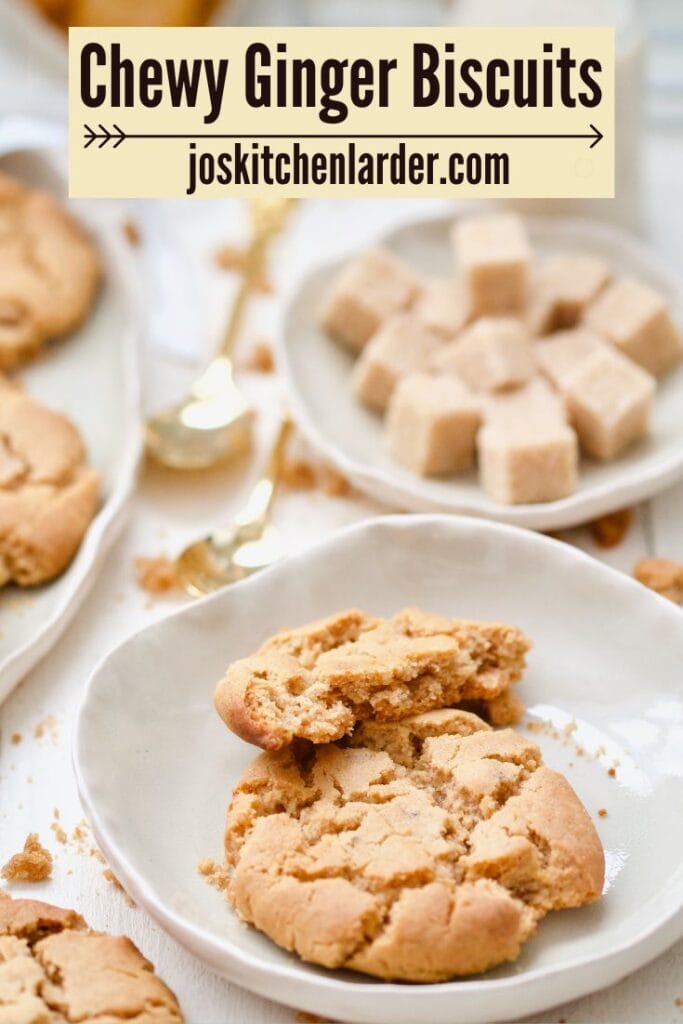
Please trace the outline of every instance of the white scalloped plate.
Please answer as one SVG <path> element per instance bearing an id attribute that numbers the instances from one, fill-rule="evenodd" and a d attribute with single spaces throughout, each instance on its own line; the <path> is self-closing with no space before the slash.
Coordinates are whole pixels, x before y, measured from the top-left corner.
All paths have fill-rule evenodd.
<path id="1" fill-rule="evenodd" d="M 533 533 L 470 518 L 439 516 L 394 516 L 364 522 L 240 584 L 190 606 L 139 633 L 104 659 L 91 678 L 79 716 L 74 754 L 76 774 L 84 808 L 109 863 L 129 893 L 179 942 L 226 978 L 261 995 L 338 1020 L 379 1024 L 481 1024 L 527 1016 L 610 984 L 649 961 L 683 934 L 683 615 L 660 597 L 568 546 Z M 327 971 L 303 963 L 239 921 L 220 895 L 197 874 L 196 865 L 205 856 L 220 859 L 225 810 L 233 786 L 256 751 L 228 731 L 212 709 L 212 690 L 230 661 L 251 651 L 271 632 L 355 605 L 386 615 L 410 603 L 449 615 L 509 620 L 524 629 L 535 642 L 520 690 L 530 718 L 552 721 L 556 734 L 534 733 L 549 765 L 566 773 L 595 820 L 606 850 L 607 885 L 603 900 L 591 907 L 548 915 L 518 961 L 476 978 L 431 986 L 379 983 L 358 974 Z"/>
<path id="2" fill-rule="evenodd" d="M 0 589 L 0 702 L 60 636 L 93 581 L 104 556 L 124 522 L 127 504 L 133 490 L 141 451 L 138 369 L 138 315 L 132 261 L 121 233 L 104 223 L 93 203 L 73 203 L 73 212 L 88 226 L 95 238 L 105 264 L 105 277 L 95 309 L 79 331 L 50 347 L 39 359 L 16 373 L 30 394 L 49 406 L 66 413 L 77 423 L 87 445 L 91 464 L 101 472 L 103 480 L 103 501 L 71 565 L 56 581 L 25 592 L 11 586 Z M 0 167 L 34 184 L 45 185 L 64 198 L 67 186 L 53 158 L 35 151 L 3 158 Z"/>
<path id="3" fill-rule="evenodd" d="M 390 505 L 413 511 L 438 511 L 470 514 L 540 530 L 569 527 L 656 494 L 683 476 L 683 365 L 662 381 L 655 405 L 650 438 L 608 465 L 582 459 L 579 487 L 574 494 L 562 500 L 537 504 L 507 506 L 494 501 L 479 486 L 475 473 L 448 479 L 421 478 L 396 463 L 387 451 L 381 418 L 359 405 L 351 390 L 349 377 L 353 363 L 352 355 L 324 335 L 317 323 L 317 314 L 324 291 L 350 253 L 341 259 L 324 265 L 302 278 L 289 301 L 279 344 L 279 365 L 285 374 L 296 418 L 311 442 L 362 491 Z M 680 288 L 648 248 L 613 226 L 578 219 L 526 218 L 534 249 L 541 255 L 572 251 L 589 252 L 604 256 L 617 273 L 633 274 L 664 292 L 671 300 L 680 321 L 682 304 Z M 402 226 L 378 240 L 423 272 L 442 276 L 451 272 L 448 231 L 454 217 L 441 215 Z"/>

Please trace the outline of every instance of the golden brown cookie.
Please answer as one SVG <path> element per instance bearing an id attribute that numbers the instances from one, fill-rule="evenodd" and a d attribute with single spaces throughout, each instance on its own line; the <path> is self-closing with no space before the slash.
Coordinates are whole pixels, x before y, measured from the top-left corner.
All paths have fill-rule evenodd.
<path id="1" fill-rule="evenodd" d="M 511 724 L 519 718 L 520 704 L 506 696 L 509 685 L 520 678 L 530 641 L 518 630 L 509 625 L 444 618 L 415 609 L 405 609 L 385 621 L 353 609 L 293 630 L 285 630 L 265 642 L 253 656 L 235 662 L 215 690 L 215 707 L 227 725 L 242 738 L 266 749 L 279 749 L 298 737 L 320 743 L 336 740 L 351 732 L 356 722 L 372 718 L 379 721 L 395 721 L 414 713 L 463 702 L 475 702 L 484 715 L 492 704 L 496 724 Z"/>
<path id="2" fill-rule="evenodd" d="M 154 969 L 128 938 L 91 931 L 78 913 L 32 900 L 17 900 L 0 898 L 0 1024 L 96 1024 L 124 1020 L 133 1024 L 182 1024 L 183 1018 L 175 996 L 154 973 Z"/>
<path id="3" fill-rule="evenodd" d="M 85 448 L 77 429 L 66 417 L 42 406 L 18 388 L 0 377 L 0 587 L 10 581 L 25 587 L 41 583 L 58 575 L 71 561 L 98 506 L 100 489 L 99 474 L 87 468 Z"/>
<path id="4" fill-rule="evenodd" d="M 510 729 L 495 732 L 473 715 L 455 710 L 438 710 L 393 725 L 368 722 L 359 726 L 348 744 L 300 744 L 258 756 L 237 786 L 227 815 L 226 856 L 233 873 L 227 895 L 241 917 L 302 959 L 331 968 L 349 968 L 386 979 L 429 983 L 477 973 L 514 958 L 547 911 L 590 903 L 601 895 L 605 862 L 601 844 L 590 818 L 565 777 L 543 766 L 539 748 Z"/>
<path id="5" fill-rule="evenodd" d="M 101 275 L 100 262 L 93 244 L 83 229 L 51 194 L 29 188 L 10 176 L 0 174 L 0 369 L 12 368 L 35 354 L 46 341 L 72 330 L 81 323 L 92 306 Z"/>

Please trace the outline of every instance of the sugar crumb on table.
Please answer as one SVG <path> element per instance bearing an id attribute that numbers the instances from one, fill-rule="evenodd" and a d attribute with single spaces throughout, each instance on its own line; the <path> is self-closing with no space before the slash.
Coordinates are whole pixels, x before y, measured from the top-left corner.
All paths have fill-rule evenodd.
<path id="1" fill-rule="evenodd" d="M 609 549 L 615 547 L 622 542 L 631 527 L 634 516 L 633 509 L 626 508 L 602 516 L 589 523 L 588 527 L 595 542 L 603 549 Z"/>
<path id="2" fill-rule="evenodd" d="M 683 564 L 666 558 L 651 558 L 647 557 L 639 560 L 634 567 L 633 574 L 636 580 L 657 593 L 675 603 L 683 604 Z"/>
<path id="3" fill-rule="evenodd" d="M 22 851 L 12 856 L 2 868 L 1 873 L 4 879 L 11 882 L 38 882 L 43 881 L 51 877 L 53 861 L 50 851 L 42 846 L 37 833 L 30 833 L 27 837 Z"/>

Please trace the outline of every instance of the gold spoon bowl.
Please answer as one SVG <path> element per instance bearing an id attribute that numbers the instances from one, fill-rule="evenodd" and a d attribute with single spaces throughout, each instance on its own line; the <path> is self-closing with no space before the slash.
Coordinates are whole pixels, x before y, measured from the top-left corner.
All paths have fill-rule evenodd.
<path id="1" fill-rule="evenodd" d="M 284 552 L 278 532 L 268 521 L 280 476 L 285 448 L 293 424 L 287 414 L 281 421 L 263 477 L 256 483 L 245 506 L 231 524 L 188 546 L 177 559 L 176 569 L 179 582 L 191 596 L 201 596 L 243 579 L 278 560 Z"/>
<path id="2" fill-rule="evenodd" d="M 255 199 L 251 204 L 252 240 L 245 254 L 242 278 L 219 353 L 205 369 L 184 400 L 165 409 L 149 418 L 145 426 L 147 451 L 159 464 L 176 469 L 193 469 L 206 468 L 244 453 L 251 445 L 254 414 L 243 394 L 235 384 L 231 356 L 246 306 L 256 280 L 262 275 L 270 242 L 284 227 L 295 200 L 283 198 Z"/>

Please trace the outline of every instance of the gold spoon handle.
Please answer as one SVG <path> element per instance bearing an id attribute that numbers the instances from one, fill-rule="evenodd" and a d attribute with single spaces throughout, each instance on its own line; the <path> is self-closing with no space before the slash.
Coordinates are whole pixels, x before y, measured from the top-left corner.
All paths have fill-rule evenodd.
<path id="1" fill-rule="evenodd" d="M 256 235 L 250 244 L 244 259 L 244 267 L 238 290 L 235 297 L 219 349 L 219 355 L 227 358 L 231 357 L 240 328 L 248 300 L 254 288 L 254 284 L 264 267 L 268 241 L 268 236 Z"/>
<path id="2" fill-rule="evenodd" d="M 296 201 L 291 199 L 280 198 L 271 200 L 259 199 L 253 200 L 251 210 L 253 233 L 252 238 L 244 257 L 241 282 L 224 332 L 219 354 L 227 358 L 231 357 L 248 299 L 258 279 L 265 270 L 267 253 L 270 241 L 283 230 Z"/>
<path id="3" fill-rule="evenodd" d="M 293 423 L 289 414 L 284 414 L 281 421 L 269 455 L 264 474 L 254 487 L 245 506 L 236 516 L 235 523 L 240 532 L 260 532 L 268 516 L 274 498 L 281 473 L 286 446 L 293 427 Z"/>

